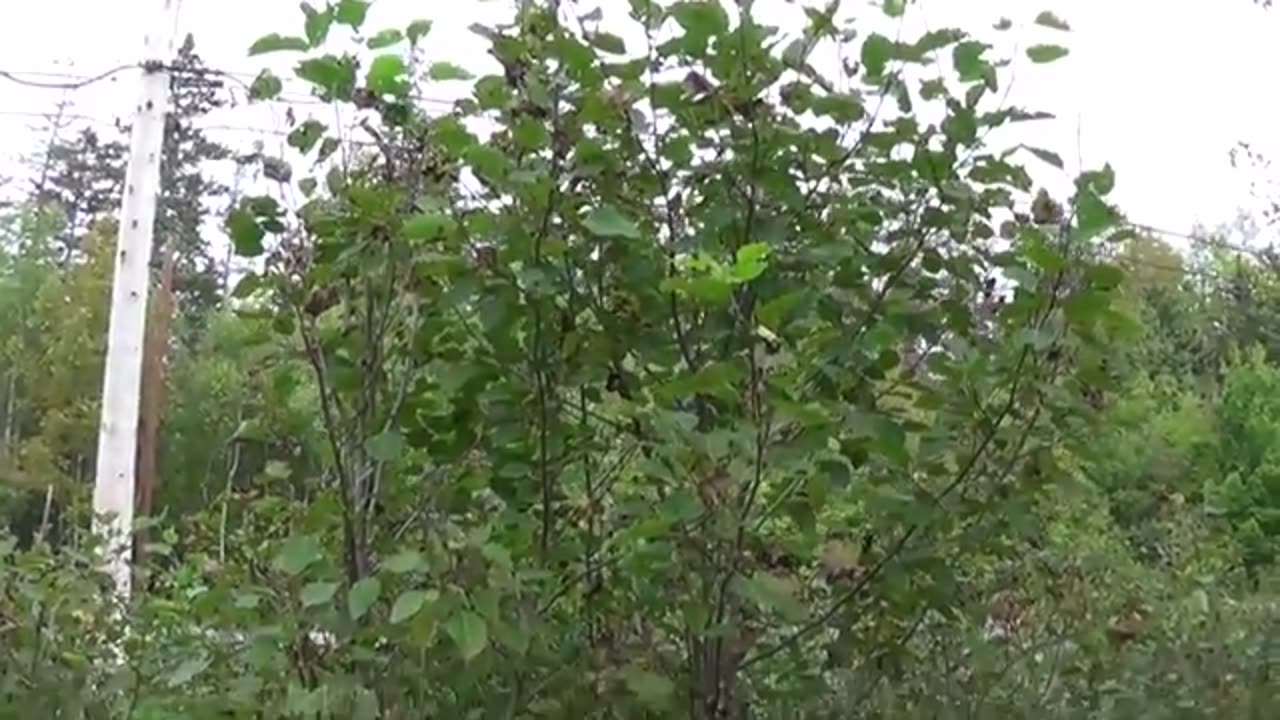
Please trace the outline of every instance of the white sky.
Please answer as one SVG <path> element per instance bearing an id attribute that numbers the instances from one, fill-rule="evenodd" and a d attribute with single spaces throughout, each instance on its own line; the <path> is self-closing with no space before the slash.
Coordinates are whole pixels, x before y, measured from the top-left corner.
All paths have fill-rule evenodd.
<path id="1" fill-rule="evenodd" d="M 1248 173 L 1232 169 L 1227 152 L 1240 140 L 1280 156 L 1280 92 L 1270 83 L 1280 59 L 1280 10 L 1264 11 L 1245 0 L 920 0 L 909 10 L 906 40 L 924 27 L 954 26 L 1008 43 L 1060 42 L 1071 48 L 1071 56 L 1048 67 L 1018 61 L 1011 101 L 1021 106 L 1053 112 L 1059 119 L 1040 122 L 1022 138 L 1060 153 L 1073 173 L 1081 157 L 1088 168 L 1110 162 L 1118 172 L 1117 201 L 1134 221 L 1186 232 L 1196 221 L 1210 225 L 1231 220 L 1239 207 L 1252 207 Z M 0 25 L 0 70 L 21 73 L 69 73 L 88 75 L 140 59 L 143 19 L 153 16 L 163 0 L 42 0 L 23 4 L 21 14 Z M 178 34 L 195 33 L 198 49 L 212 67 L 253 74 L 267 62 L 285 72 L 295 55 L 282 54 L 250 59 L 245 51 L 255 38 L 270 31 L 300 35 L 301 14 L 294 0 L 182 0 Z M 371 32 L 425 16 L 436 23 L 426 43 L 431 59 L 445 59 L 476 69 L 486 69 L 485 42 L 465 29 L 470 23 L 507 17 L 512 0 L 376 0 L 367 25 Z M 0 78 L 0 175 L 18 174 L 17 159 L 39 149 L 44 138 L 31 128 L 61 99 L 60 91 L 23 88 Z M 109 126 L 114 117 L 127 115 L 136 97 L 136 75 L 128 73 L 72 93 L 73 112 Z M 283 105 L 234 108 L 208 121 L 215 126 L 286 129 Z M 789 0 L 754 0 L 761 17 L 790 30 L 799 29 L 797 5 Z M 245 149 L 259 137 L 279 147 L 284 138 L 243 129 L 213 132 L 220 141 Z M 1074 31 L 1065 35 L 1029 25 L 1037 11 L 1050 9 L 1071 23 Z M 332 111 L 321 105 L 295 106 L 299 120 L 313 111 L 319 119 L 332 120 Z M 583 9 L 602 2 L 609 19 L 626 0 L 578 0 Z M 990 32 L 991 25 L 1003 15 L 1019 25 L 1002 36 Z M 1066 183 L 1050 168 L 1035 175 L 1042 183 Z M 430 94 L 451 98 L 466 89 L 455 83 Z M 845 6 L 862 12 L 870 0 L 846 0 Z M 61 78 L 25 74 L 25 79 L 55 81 Z M 296 86 L 290 97 L 304 97 Z"/>

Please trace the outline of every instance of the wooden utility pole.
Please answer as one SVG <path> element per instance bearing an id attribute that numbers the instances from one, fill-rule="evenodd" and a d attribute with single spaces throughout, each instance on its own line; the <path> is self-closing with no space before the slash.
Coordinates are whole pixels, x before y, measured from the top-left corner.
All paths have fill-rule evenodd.
<path id="1" fill-rule="evenodd" d="M 177 0 L 163 0 L 152 30 L 145 35 L 140 99 L 135 113 L 119 223 L 105 364 L 93 504 L 95 532 L 104 538 L 103 560 L 120 600 L 127 601 L 131 593 L 132 526 L 134 518 L 136 457 L 142 362 L 150 280 L 150 265 L 160 174 L 161 153 L 170 88 L 168 62 L 172 54 L 173 21 Z"/>
<path id="2" fill-rule="evenodd" d="M 143 517 L 151 516 L 154 504 L 154 496 L 158 481 L 159 433 L 167 398 L 168 362 L 171 328 L 175 310 L 174 281 L 177 250 L 174 238 L 170 237 L 164 245 L 162 263 L 149 323 L 146 328 L 142 369 L 141 404 L 138 432 L 136 479 L 136 512 Z M 139 533 L 133 558 L 140 567 L 145 563 L 145 534 Z"/>

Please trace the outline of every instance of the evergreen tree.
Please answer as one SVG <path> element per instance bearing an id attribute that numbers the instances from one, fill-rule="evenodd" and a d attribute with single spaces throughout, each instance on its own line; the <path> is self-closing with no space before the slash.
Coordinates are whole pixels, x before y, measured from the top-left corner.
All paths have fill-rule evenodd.
<path id="1" fill-rule="evenodd" d="M 127 154 L 127 145 L 120 138 L 104 138 L 95 130 L 87 127 L 65 139 L 55 139 L 50 142 L 41 172 L 33 182 L 32 193 L 35 203 L 41 207 L 52 207 L 60 210 L 65 224 L 56 239 L 63 263 L 73 261 L 80 252 L 79 242 L 95 222 L 116 212 L 119 206 Z"/>
<path id="2" fill-rule="evenodd" d="M 171 112 L 168 117 L 161 170 L 161 194 L 157 211 L 154 257 L 156 267 L 163 266 L 166 244 L 172 242 L 175 274 L 173 285 L 177 301 L 190 325 L 202 326 L 204 317 L 218 301 L 220 275 L 205 233 L 212 202 L 226 194 L 229 188 L 208 175 L 208 163 L 229 159 L 232 153 L 226 146 L 209 138 L 195 121 L 228 104 L 225 83 L 209 70 L 196 50 L 193 36 L 188 34 L 177 55 L 171 74 Z"/>

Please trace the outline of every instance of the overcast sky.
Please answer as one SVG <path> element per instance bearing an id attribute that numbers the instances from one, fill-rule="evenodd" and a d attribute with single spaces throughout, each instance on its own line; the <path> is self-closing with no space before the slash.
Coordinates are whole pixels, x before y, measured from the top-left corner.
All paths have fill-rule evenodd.
<path id="1" fill-rule="evenodd" d="M 926 27 L 955 26 L 1001 40 L 1004 48 L 1054 40 L 1070 46 L 1071 56 L 1050 67 L 1018 62 L 1011 102 L 1056 113 L 1058 120 L 1038 123 L 1027 139 L 1061 153 L 1074 173 L 1080 157 L 1088 168 L 1110 162 L 1118 172 L 1117 199 L 1133 220 L 1183 232 L 1196 223 L 1230 221 L 1239 207 L 1251 208 L 1248 173 L 1232 169 L 1228 151 L 1240 140 L 1264 151 L 1280 151 L 1280 96 L 1272 80 L 1280 59 L 1280 11 L 1263 11 L 1244 0 L 921 0 L 909 12 L 904 38 Z M 139 59 L 144 18 L 154 16 L 164 0 L 41 0 L 25 3 L 0 26 L 0 68 L 32 80 L 59 81 L 52 73 L 90 75 Z M 302 17 L 294 0 L 183 0 L 178 18 L 179 35 L 194 32 L 199 50 L 212 67 L 245 73 L 249 80 L 264 60 L 245 56 L 251 41 L 270 31 L 297 35 Z M 426 16 L 436 23 L 426 42 L 431 59 L 444 59 L 485 70 L 484 41 L 465 30 L 469 24 L 507 17 L 512 0 L 376 0 L 367 25 L 372 31 Z M 0 79 L 0 175 L 15 175 L 17 159 L 40 148 L 39 114 L 50 112 L 64 93 L 24 88 Z M 73 113 L 109 127 L 114 117 L 126 115 L 136 98 L 136 75 L 127 73 L 69 94 Z M 278 145 L 283 139 L 254 129 L 285 129 L 285 105 L 234 108 L 208 120 L 219 139 L 245 149 L 258 137 Z M 754 0 L 761 18 L 791 30 L 799 29 L 799 0 Z M 1073 32 L 1060 36 L 1029 24 L 1037 11 L 1050 9 L 1071 23 Z M 607 19 L 624 7 L 627 0 L 579 0 L 586 10 L 595 2 L 605 5 Z M 301 104 L 294 113 L 332 119 L 331 109 Z M 1001 37 L 990 26 L 1004 16 L 1019 24 Z M 1067 179 L 1051 169 L 1038 171 L 1037 180 L 1055 184 Z M 456 84 L 431 91 L 445 99 L 466 90 Z M 846 0 L 845 5 L 862 14 L 869 0 Z M 270 56 L 277 68 L 288 68 L 289 56 Z"/>

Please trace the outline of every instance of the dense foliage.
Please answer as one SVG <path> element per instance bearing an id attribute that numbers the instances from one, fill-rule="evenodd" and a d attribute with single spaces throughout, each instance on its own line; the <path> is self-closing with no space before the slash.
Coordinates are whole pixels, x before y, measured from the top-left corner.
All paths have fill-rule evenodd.
<path id="1" fill-rule="evenodd" d="M 295 75 L 321 99 L 360 111 L 361 143 L 343 143 L 345 130 L 307 118 L 288 137 L 303 162 L 253 155 L 281 192 L 236 198 L 224 226 L 234 250 L 256 268 L 220 292 L 199 210 L 225 189 L 201 176 L 199 160 L 228 157 L 190 134 L 171 138 L 167 166 L 184 276 L 168 376 L 153 516 L 144 520 L 137 596 L 119 609 L 96 570 L 87 512 L 110 266 L 110 208 L 45 193 L 3 220 L 4 471 L 0 507 L 13 532 L 0 543 L 0 716 L 89 718 L 770 717 L 1271 717 L 1279 705 L 1276 564 L 1280 540 L 1280 343 L 1280 274 L 1269 258 L 1216 249 L 1188 256 L 1132 230 L 1107 199 L 1116 179 L 1108 166 L 1083 172 L 1060 203 L 1034 185 L 1022 161 L 1064 166 L 1052 150 L 996 144 L 992 131 L 1045 116 L 1004 103 L 1010 62 L 1046 64 L 1066 55 L 1067 22 L 1047 12 L 1033 17 L 1033 43 L 1011 59 L 961 29 L 935 29 L 913 40 L 872 30 L 908 10 L 887 0 L 871 19 L 811 7 L 799 37 L 761 23 L 748 2 L 630 0 L 628 18 L 576 13 L 572 3 L 527 3 L 510 27 L 478 27 L 501 71 L 477 77 L 459 64 L 421 60 L 432 23 L 368 29 L 364 0 L 340 0 L 320 8 L 304 3 L 300 31 L 264 35 L 250 53 L 298 53 Z M 437 116 L 418 104 L 422 83 L 471 82 L 472 94 Z M 118 173 L 118 157 L 59 148 L 94 168 L 58 186 L 95 188 Z M 266 70 L 251 85 L 257 100 L 275 98 L 284 82 Z M 832 74 L 810 61 L 824 47 L 851 57 Z M 218 84 L 194 85 L 201 108 L 217 107 Z"/>

